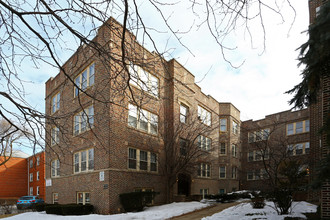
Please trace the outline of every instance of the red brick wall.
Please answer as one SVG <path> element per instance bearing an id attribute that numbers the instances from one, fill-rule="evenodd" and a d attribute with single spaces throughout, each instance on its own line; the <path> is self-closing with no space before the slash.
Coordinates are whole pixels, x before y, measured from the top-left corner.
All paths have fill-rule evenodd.
<path id="1" fill-rule="evenodd" d="M 27 167 L 27 160 L 24 158 L 11 158 L 10 160 L 0 167 L 0 198 L 18 198 L 22 196 L 27 195 L 28 191 L 27 180 L 28 182 Z"/>

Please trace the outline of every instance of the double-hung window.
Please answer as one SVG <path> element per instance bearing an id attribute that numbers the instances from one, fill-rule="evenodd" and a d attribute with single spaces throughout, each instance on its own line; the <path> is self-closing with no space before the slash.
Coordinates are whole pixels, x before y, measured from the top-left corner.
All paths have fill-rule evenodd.
<path id="1" fill-rule="evenodd" d="M 221 179 L 225 179 L 226 177 L 226 167 L 224 166 L 220 166 L 219 169 L 219 178 Z"/>
<path id="2" fill-rule="evenodd" d="M 90 193 L 88 192 L 77 192 L 77 204 L 83 204 L 81 205 L 89 204 L 90 202 Z"/>
<path id="3" fill-rule="evenodd" d="M 185 156 L 187 155 L 188 147 L 188 141 L 184 139 L 180 138 L 179 140 L 180 148 L 180 154 L 181 156 Z"/>
<path id="4" fill-rule="evenodd" d="M 59 111 L 60 105 L 60 92 L 58 93 L 52 97 L 51 102 L 51 113 L 55 113 L 58 109 Z"/>
<path id="5" fill-rule="evenodd" d="M 287 135 L 299 134 L 305 132 L 309 132 L 310 128 L 310 122 L 309 120 L 305 120 L 303 121 L 296 122 L 288 124 L 287 125 Z"/>
<path id="6" fill-rule="evenodd" d="M 29 177 L 30 182 L 33 182 L 33 173 L 30 173 L 30 179 Z"/>
<path id="7" fill-rule="evenodd" d="M 94 63 L 90 65 L 85 69 L 85 70 L 78 75 L 75 79 L 74 93 L 75 97 L 79 95 L 80 90 L 84 91 L 89 87 L 93 85 L 94 85 L 95 66 L 95 64 Z"/>
<path id="8" fill-rule="evenodd" d="M 205 163 L 201 163 L 200 165 L 199 163 L 198 172 L 198 176 L 201 177 L 210 177 L 210 170 L 211 166 L 210 165 Z"/>
<path id="9" fill-rule="evenodd" d="M 130 80 L 130 84 L 137 86 L 137 87 L 146 92 L 156 97 L 160 96 L 159 95 L 159 82 L 158 78 L 151 74 L 150 73 L 139 66 L 131 63 L 129 67 Z"/>
<path id="10" fill-rule="evenodd" d="M 220 143 L 220 155 L 226 155 L 226 143 Z"/>
<path id="11" fill-rule="evenodd" d="M 74 173 L 84 172 L 92 170 L 94 170 L 94 149 L 92 148 L 86 150 L 78 152 L 74 154 Z"/>
<path id="12" fill-rule="evenodd" d="M 74 135 L 80 134 L 81 133 L 93 127 L 94 123 L 94 108 L 93 106 L 89 106 L 89 107 L 81 111 L 75 115 L 74 116 Z"/>
<path id="13" fill-rule="evenodd" d="M 232 179 L 236 179 L 237 177 L 237 167 L 232 167 Z"/>
<path id="14" fill-rule="evenodd" d="M 51 177 L 56 177 L 60 175 L 60 162 L 57 158 L 55 161 L 54 159 L 51 163 Z"/>
<path id="15" fill-rule="evenodd" d="M 184 105 L 181 104 L 180 107 L 180 122 L 183 123 L 187 123 L 188 111 L 188 107 Z"/>
<path id="16" fill-rule="evenodd" d="M 238 123 L 234 121 L 232 123 L 233 128 L 232 126 L 232 130 L 233 134 L 238 134 Z"/>
<path id="17" fill-rule="evenodd" d="M 211 112 L 210 112 L 204 108 L 200 106 L 198 106 L 198 117 L 200 121 L 206 125 L 211 126 Z"/>
<path id="18" fill-rule="evenodd" d="M 158 132 L 158 116 L 146 110 L 138 108 L 138 107 L 131 104 L 129 104 L 128 119 L 128 125 L 135 128 L 142 130 L 148 133 L 155 134 L 159 133 Z"/>
<path id="19" fill-rule="evenodd" d="M 200 135 L 199 137 L 198 135 L 198 145 L 200 149 L 208 151 L 211 149 L 212 141 L 210 138 Z"/>
<path id="20" fill-rule="evenodd" d="M 227 130 L 227 119 L 225 118 L 221 118 L 220 121 L 220 131 L 222 132 L 226 132 Z"/>
<path id="21" fill-rule="evenodd" d="M 150 152 L 132 148 L 128 148 L 128 168 L 131 169 L 139 171 L 148 171 L 157 172 L 157 154 Z"/>
<path id="22" fill-rule="evenodd" d="M 55 144 L 59 143 L 59 128 L 57 127 L 53 127 L 51 130 L 51 146 L 55 145 Z"/>
<path id="23" fill-rule="evenodd" d="M 232 144 L 232 155 L 233 157 L 237 157 L 237 146 L 234 144 Z"/>

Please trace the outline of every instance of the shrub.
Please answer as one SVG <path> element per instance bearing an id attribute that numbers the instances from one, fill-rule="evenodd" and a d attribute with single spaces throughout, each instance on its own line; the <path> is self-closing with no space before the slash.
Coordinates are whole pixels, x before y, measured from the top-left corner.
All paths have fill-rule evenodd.
<path id="1" fill-rule="evenodd" d="M 151 203 L 155 196 L 160 193 L 154 192 L 131 192 L 129 193 L 124 193 L 119 195 L 121 203 L 126 212 L 138 211 L 142 211 L 145 206 L 150 203 Z"/>
<path id="2" fill-rule="evenodd" d="M 88 204 L 84 205 L 78 204 L 53 204 L 49 205 L 45 205 L 44 208 L 47 214 L 67 215 L 87 215 L 92 213 L 94 209 L 93 205 Z"/>
<path id="3" fill-rule="evenodd" d="M 264 208 L 265 204 L 265 199 L 262 197 L 254 197 L 256 198 L 252 198 L 251 201 L 252 207 L 255 209 L 260 209 Z"/>

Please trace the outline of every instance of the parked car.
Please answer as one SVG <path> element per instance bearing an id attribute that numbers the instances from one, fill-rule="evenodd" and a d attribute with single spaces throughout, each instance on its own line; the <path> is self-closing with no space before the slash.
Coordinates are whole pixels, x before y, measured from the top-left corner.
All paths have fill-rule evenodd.
<path id="1" fill-rule="evenodd" d="M 16 203 L 17 209 L 29 208 L 33 208 L 36 204 L 40 203 L 44 203 L 44 200 L 42 199 L 37 196 L 22 196 L 24 197 L 20 197 L 17 201 L 17 205 Z"/>

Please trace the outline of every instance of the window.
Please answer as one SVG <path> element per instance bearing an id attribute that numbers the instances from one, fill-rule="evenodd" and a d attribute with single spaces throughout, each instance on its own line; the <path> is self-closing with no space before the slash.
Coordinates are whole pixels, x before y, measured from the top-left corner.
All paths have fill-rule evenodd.
<path id="1" fill-rule="evenodd" d="M 29 163 L 29 167 L 32 168 L 33 166 L 33 158 L 30 158 Z"/>
<path id="2" fill-rule="evenodd" d="M 205 197 L 205 195 L 208 195 L 208 189 L 200 189 L 200 195 L 201 193 L 203 200 Z"/>
<path id="3" fill-rule="evenodd" d="M 210 165 L 205 163 L 201 163 L 198 167 L 198 176 L 201 177 L 210 177 Z"/>
<path id="4" fill-rule="evenodd" d="M 219 189 L 219 194 L 225 194 L 226 193 L 225 189 Z"/>
<path id="5" fill-rule="evenodd" d="M 53 127 L 51 131 L 51 144 L 52 146 L 58 143 L 59 143 L 59 128 L 55 127 Z"/>
<path id="6" fill-rule="evenodd" d="M 56 177 L 60 175 L 60 164 L 59 160 L 53 160 L 51 163 L 51 177 Z"/>
<path id="7" fill-rule="evenodd" d="M 93 170 L 94 168 L 94 149 L 92 148 L 90 149 L 78 152 L 74 154 L 74 173 L 84 172 L 86 171 Z"/>
<path id="8" fill-rule="evenodd" d="M 250 143 L 264 140 L 268 140 L 270 133 L 270 129 L 268 128 L 264 129 L 262 129 L 257 131 L 251 132 L 248 133 L 248 142 Z"/>
<path id="9" fill-rule="evenodd" d="M 220 143 L 220 154 L 222 155 L 226 155 L 226 143 Z"/>
<path id="10" fill-rule="evenodd" d="M 180 107 L 180 121 L 181 123 L 185 123 L 187 122 L 188 112 L 188 107 L 184 105 L 181 104 Z"/>
<path id="11" fill-rule="evenodd" d="M 254 175 L 253 171 L 248 171 L 247 174 L 247 180 L 253 180 L 254 179 Z"/>
<path id="12" fill-rule="evenodd" d="M 30 196 L 33 196 L 33 187 L 30 187 L 29 194 L 30 192 Z"/>
<path id="13" fill-rule="evenodd" d="M 128 148 L 128 168 L 140 171 L 148 171 L 157 172 L 157 154 L 154 153 L 141 150 L 132 148 Z"/>
<path id="14" fill-rule="evenodd" d="M 36 195 L 39 195 L 40 193 L 39 186 L 37 186 L 36 189 Z"/>
<path id="15" fill-rule="evenodd" d="M 58 109 L 59 111 L 60 105 L 60 93 L 58 93 L 52 97 L 51 102 L 51 113 L 55 113 Z"/>
<path id="16" fill-rule="evenodd" d="M 211 148 L 212 140 L 209 138 L 201 135 L 199 136 L 198 137 L 198 145 L 200 149 L 209 151 Z"/>
<path id="17" fill-rule="evenodd" d="M 79 94 L 81 88 L 82 91 L 84 91 L 89 87 L 93 85 L 94 85 L 95 66 L 95 64 L 94 63 L 89 66 L 75 78 L 74 95 L 76 98 Z"/>
<path id="18" fill-rule="evenodd" d="M 255 161 L 259 161 L 262 160 L 262 152 L 258 150 L 259 151 L 255 151 Z"/>
<path id="19" fill-rule="evenodd" d="M 180 155 L 182 156 L 186 156 L 187 154 L 188 141 L 184 139 L 180 138 L 179 140 L 180 144 Z"/>
<path id="20" fill-rule="evenodd" d="M 226 178 L 226 167 L 224 166 L 220 166 L 219 169 L 219 178 L 222 179 Z"/>
<path id="21" fill-rule="evenodd" d="M 232 124 L 233 125 L 232 130 L 233 134 L 238 134 L 238 125 L 234 120 Z"/>
<path id="22" fill-rule="evenodd" d="M 310 128 L 310 121 L 308 120 L 303 120 L 305 121 L 301 121 L 293 123 L 287 124 L 287 135 L 299 134 L 300 133 L 309 132 Z"/>
<path id="23" fill-rule="evenodd" d="M 93 106 L 91 106 L 87 108 L 74 115 L 74 135 L 80 134 L 81 133 L 93 127 L 94 123 L 94 110 Z"/>
<path id="24" fill-rule="evenodd" d="M 248 142 L 251 143 L 255 141 L 255 133 L 253 132 L 249 132 L 248 135 Z"/>
<path id="25" fill-rule="evenodd" d="M 36 159 L 37 166 L 41 165 L 40 164 L 40 159 L 39 155 Z"/>
<path id="26" fill-rule="evenodd" d="M 232 167 L 232 179 L 236 179 L 237 177 L 237 167 Z"/>
<path id="27" fill-rule="evenodd" d="M 52 198 L 53 204 L 58 204 L 58 193 L 53 193 Z"/>
<path id="28" fill-rule="evenodd" d="M 270 129 L 268 127 L 267 129 L 263 129 L 263 134 L 262 138 L 263 140 L 267 140 L 269 137 L 270 133 Z"/>
<path id="29" fill-rule="evenodd" d="M 287 148 L 287 154 L 290 156 L 298 155 L 309 154 L 310 149 L 310 145 L 309 142 L 304 142 L 306 143 L 300 143 L 293 145 L 289 145 Z"/>
<path id="30" fill-rule="evenodd" d="M 207 111 L 207 110 L 200 106 L 198 106 L 198 117 L 200 121 L 206 125 L 211 126 L 211 112 Z"/>
<path id="31" fill-rule="evenodd" d="M 254 175 L 254 179 L 257 180 L 261 179 L 260 172 L 260 170 L 255 170 Z"/>
<path id="32" fill-rule="evenodd" d="M 220 121 L 220 131 L 222 132 L 226 132 L 227 130 L 227 119 L 225 118 L 221 118 Z"/>
<path id="33" fill-rule="evenodd" d="M 36 174 L 36 180 L 38 181 L 40 178 L 39 171 L 37 171 Z"/>
<path id="34" fill-rule="evenodd" d="M 130 84 L 134 85 L 154 96 L 157 97 L 159 92 L 158 93 L 159 82 L 158 78 L 148 72 L 139 66 L 131 63 L 129 67 L 130 80 Z"/>
<path id="35" fill-rule="evenodd" d="M 158 132 L 158 116 L 146 110 L 140 109 L 135 106 L 131 104 L 129 104 L 128 123 L 129 126 L 139 129 L 152 134 L 157 134 Z"/>
<path id="36" fill-rule="evenodd" d="M 29 178 L 30 182 L 33 182 L 33 172 L 32 174 L 31 172 L 29 177 L 31 178 Z"/>
<path id="37" fill-rule="evenodd" d="M 248 161 L 251 162 L 249 161 L 254 161 L 254 153 L 255 152 L 252 151 L 248 152 Z"/>
<path id="38" fill-rule="evenodd" d="M 89 204 L 90 202 L 90 193 L 88 192 L 77 192 L 77 204 L 83 204 L 81 205 Z"/>
<path id="39" fill-rule="evenodd" d="M 232 155 L 233 157 L 237 157 L 237 146 L 233 144 L 232 147 Z"/>

